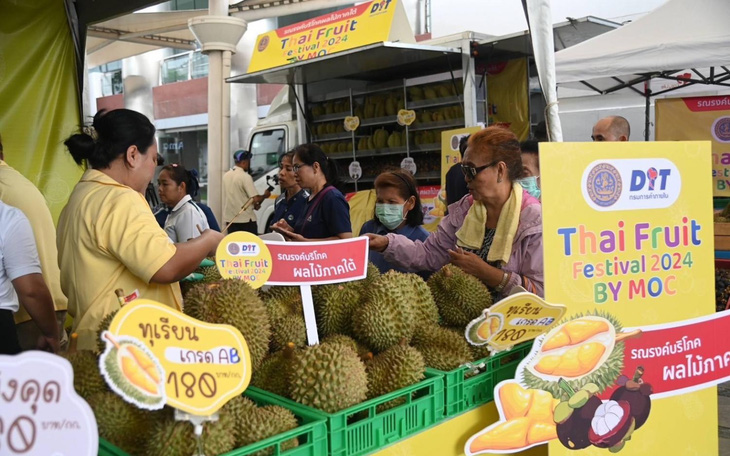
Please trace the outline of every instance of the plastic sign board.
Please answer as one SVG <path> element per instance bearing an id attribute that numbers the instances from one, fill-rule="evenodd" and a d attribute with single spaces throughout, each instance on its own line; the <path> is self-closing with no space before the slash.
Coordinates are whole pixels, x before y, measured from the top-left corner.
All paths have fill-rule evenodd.
<path id="1" fill-rule="evenodd" d="M 29 455 L 92 456 L 98 453 L 98 429 L 92 409 L 74 390 L 72 366 L 62 357 L 39 351 L 32 351 L 13 356 L 0 356 L 0 455 Z"/>
<path id="2" fill-rule="evenodd" d="M 658 391 L 682 390 L 683 394 L 651 399 L 651 415 L 620 452 L 627 456 L 651 454 L 718 454 L 716 388 L 688 389 L 695 380 L 701 383 L 714 379 L 712 374 L 705 375 L 704 370 L 712 368 L 706 357 L 712 355 L 717 373 L 719 360 L 728 345 L 714 338 L 707 326 L 699 326 L 702 319 L 715 314 L 713 222 L 712 218 L 711 145 L 709 141 L 667 142 L 540 143 L 546 300 L 568 305 L 568 320 L 580 320 L 559 334 L 546 334 L 542 351 L 525 370 L 526 386 L 549 386 L 564 370 L 556 368 L 549 377 L 547 365 L 572 362 L 573 350 L 581 350 L 583 363 L 571 372 L 579 373 L 580 381 L 567 381 L 578 393 L 583 382 L 598 384 L 597 395 L 603 400 L 627 378 L 633 380 L 640 365 L 644 371 L 640 380 Z M 579 451 L 567 448 L 564 442 L 556 440 L 549 443 L 550 455 L 594 454 L 595 445 Z M 657 328 L 683 326 L 675 333 L 663 331 L 658 339 Z M 626 327 L 643 331 L 635 338 L 626 338 Z M 615 437 L 616 428 L 610 425 L 605 434 L 607 441 Z M 567 337 L 572 342 L 559 346 L 558 341 Z M 695 373 L 702 358 L 702 375 Z M 706 331 L 697 343 L 697 330 Z M 618 408 L 612 411 L 616 416 L 625 414 Z"/>
<path id="3" fill-rule="evenodd" d="M 251 73 L 287 64 L 299 62 L 374 43 L 388 41 L 397 41 L 403 43 L 414 43 L 415 39 L 400 0 L 375 0 L 280 28 L 260 35 L 256 39 L 254 50 L 247 72 Z"/>
<path id="4" fill-rule="evenodd" d="M 223 279 L 237 279 L 245 281 L 254 289 L 259 288 L 265 284 L 272 272 L 272 257 L 265 243 L 256 235 L 246 232 L 234 232 L 224 237 L 217 247 L 216 254 L 216 265 Z"/>
<path id="5" fill-rule="evenodd" d="M 249 384 L 252 372 L 248 347 L 239 330 L 230 325 L 212 324 L 199 321 L 160 303 L 144 299 L 138 299 L 122 308 L 114 317 L 108 330 L 101 335 L 107 346 L 100 358 L 100 369 L 111 389 L 129 402 L 146 409 L 159 409 L 166 404 L 193 415 L 207 416 L 213 414 L 229 400 L 241 394 Z"/>
<path id="6" fill-rule="evenodd" d="M 709 140 L 712 144 L 712 187 L 714 196 L 730 196 L 730 96 L 709 96 L 705 97 L 695 97 L 664 99 L 656 100 L 656 139 L 660 141 Z"/>
<path id="7" fill-rule="evenodd" d="M 368 247 L 369 239 L 365 236 L 355 238 L 329 241 L 307 242 L 288 242 L 266 241 L 266 245 L 270 251 L 273 264 L 272 272 L 267 282 L 268 285 L 316 285 L 345 282 L 362 279 L 366 277 L 369 254 Z"/>
<path id="8" fill-rule="evenodd" d="M 505 350 L 511 347 L 532 339 L 546 332 L 560 320 L 566 311 L 566 306 L 549 304 L 537 295 L 527 292 L 512 294 L 485 310 L 484 314 L 467 325 L 465 333 L 467 340 L 474 345 L 482 345 L 487 344 L 495 350 Z"/>

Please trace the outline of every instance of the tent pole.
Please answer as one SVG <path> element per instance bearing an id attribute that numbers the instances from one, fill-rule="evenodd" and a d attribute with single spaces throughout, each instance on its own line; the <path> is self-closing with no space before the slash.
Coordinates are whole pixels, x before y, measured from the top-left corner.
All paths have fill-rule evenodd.
<path id="1" fill-rule="evenodd" d="M 650 130 L 650 116 L 651 94 L 650 83 L 651 79 L 650 79 L 644 83 L 644 92 L 646 104 L 645 105 L 645 119 L 644 140 L 649 142 Z"/>

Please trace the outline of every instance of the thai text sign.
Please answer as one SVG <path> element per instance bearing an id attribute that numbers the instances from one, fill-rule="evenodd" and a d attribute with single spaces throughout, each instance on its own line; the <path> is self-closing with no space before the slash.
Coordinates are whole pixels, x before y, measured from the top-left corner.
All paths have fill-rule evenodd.
<path id="1" fill-rule="evenodd" d="M 0 356 L 0 455 L 27 455 L 90 456 L 98 454 L 98 429 L 91 407 L 74 391 L 72 366 L 62 357 L 38 351 L 33 351 L 13 356 Z"/>
<path id="2" fill-rule="evenodd" d="M 357 238 L 319 242 L 288 242 L 266 241 L 273 263 L 272 272 L 267 282 L 268 285 L 309 285 L 335 283 L 357 280 L 365 278 L 366 274 L 368 258 L 368 245 L 369 241 L 366 236 Z"/>
<path id="3" fill-rule="evenodd" d="M 398 0 L 374 0 L 369 2 L 307 20 L 259 35 L 256 41 L 254 51 L 248 69 L 249 73 L 298 62 L 374 43 L 386 41 L 415 42 L 402 6 Z"/>
<path id="4" fill-rule="evenodd" d="M 243 392 L 250 382 L 251 370 L 249 350 L 239 330 L 232 326 L 202 322 L 154 301 L 139 299 L 121 308 L 112 321 L 108 330 L 101 335 L 108 344 L 100 359 L 100 368 L 110 387 L 127 401 L 145 409 L 157 409 L 166 404 L 194 415 L 212 415 L 229 400 Z"/>

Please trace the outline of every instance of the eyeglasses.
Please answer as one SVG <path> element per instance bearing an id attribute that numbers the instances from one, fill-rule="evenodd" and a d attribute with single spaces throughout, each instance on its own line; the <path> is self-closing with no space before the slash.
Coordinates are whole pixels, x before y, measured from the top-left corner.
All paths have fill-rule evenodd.
<path id="1" fill-rule="evenodd" d="M 500 161 L 495 161 L 491 163 L 483 166 L 477 167 L 461 164 L 461 169 L 466 179 L 472 180 L 482 171 L 498 163 Z"/>
<path id="2" fill-rule="evenodd" d="M 301 168 L 305 166 L 310 166 L 312 165 L 302 164 L 297 164 L 292 166 L 292 169 L 294 173 L 298 173 Z"/>

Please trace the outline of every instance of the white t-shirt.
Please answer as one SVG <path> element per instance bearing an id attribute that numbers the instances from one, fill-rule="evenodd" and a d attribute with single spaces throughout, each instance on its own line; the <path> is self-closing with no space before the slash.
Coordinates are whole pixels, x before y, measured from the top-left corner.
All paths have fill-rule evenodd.
<path id="1" fill-rule="evenodd" d="M 199 225 L 202 230 L 208 229 L 209 227 L 206 216 L 200 208 L 194 203 L 189 195 L 185 195 L 172 210 L 166 219 L 164 228 L 169 237 L 174 243 L 183 242 L 199 237 L 201 234 L 196 225 Z"/>
<path id="2" fill-rule="evenodd" d="M 42 272 L 32 229 L 27 217 L 19 209 L 0 202 L 0 309 L 6 309 L 17 313 L 19 306 L 18 297 L 12 284 L 13 280 L 26 275 Z"/>

